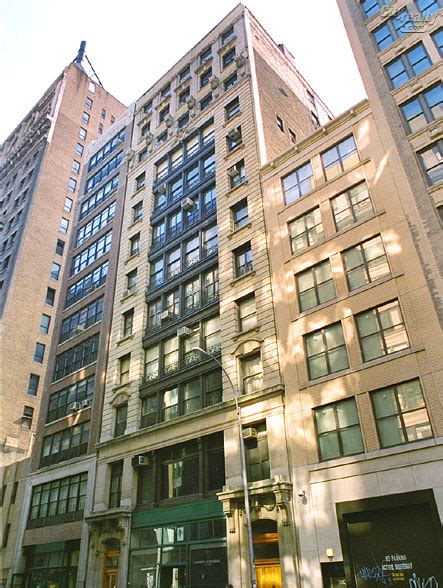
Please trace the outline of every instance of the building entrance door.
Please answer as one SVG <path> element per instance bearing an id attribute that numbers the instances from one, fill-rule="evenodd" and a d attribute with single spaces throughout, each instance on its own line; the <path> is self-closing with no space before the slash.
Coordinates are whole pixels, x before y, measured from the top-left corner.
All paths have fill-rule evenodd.
<path id="1" fill-rule="evenodd" d="M 280 563 L 278 559 L 272 559 L 268 560 L 255 560 L 256 570 L 257 588 L 281 588 L 282 586 Z"/>
<path id="2" fill-rule="evenodd" d="M 104 569 L 103 578 L 103 588 L 117 588 L 118 584 L 118 575 L 119 555 L 120 555 L 118 551 L 109 551 L 105 553 Z"/>

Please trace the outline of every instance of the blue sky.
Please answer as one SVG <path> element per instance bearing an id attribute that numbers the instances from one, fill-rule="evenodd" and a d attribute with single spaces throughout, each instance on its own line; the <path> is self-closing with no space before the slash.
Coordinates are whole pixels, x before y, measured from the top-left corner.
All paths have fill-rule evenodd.
<path id="1" fill-rule="evenodd" d="M 158 2 L 147 0 L 77 0 L 71 3 L 64 0 L 0 0 L 0 58 L 2 65 L 2 77 L 0 141 L 4 140 L 31 108 L 61 71 L 75 56 L 81 39 L 87 40 L 87 54 L 106 89 L 127 105 L 134 101 L 235 6 L 238 2 L 227 0 L 197 0 Z M 365 95 L 335 0 L 251 0 L 245 3 L 276 42 L 285 44 L 295 57 L 297 67 L 333 111 L 338 114 L 362 99 Z"/>

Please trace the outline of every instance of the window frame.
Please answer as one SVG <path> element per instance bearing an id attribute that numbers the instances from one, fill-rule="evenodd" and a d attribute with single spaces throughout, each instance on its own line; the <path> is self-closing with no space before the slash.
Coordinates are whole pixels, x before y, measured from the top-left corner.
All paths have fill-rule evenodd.
<path id="1" fill-rule="evenodd" d="M 354 396 L 351 396 L 340 400 L 313 408 L 312 410 L 315 429 L 316 441 L 318 458 L 320 462 L 324 462 L 354 455 L 358 455 L 364 453 L 365 449 L 361 426 L 358 405 Z M 358 429 L 360 433 L 361 451 L 345 452 L 342 436 L 342 431 L 346 431 L 359 428 Z M 337 408 L 344 405 L 344 403 L 349 403 L 349 401 L 353 401 L 357 422 L 346 426 L 341 427 Z M 324 436 L 330 435 L 330 433 L 335 433 L 337 439 L 339 454 L 331 457 L 324 457 L 322 454 L 320 438 Z M 332 409 L 333 411 L 335 423 L 335 428 L 321 433 L 320 434 L 317 415 L 319 411 L 325 409 Z"/>

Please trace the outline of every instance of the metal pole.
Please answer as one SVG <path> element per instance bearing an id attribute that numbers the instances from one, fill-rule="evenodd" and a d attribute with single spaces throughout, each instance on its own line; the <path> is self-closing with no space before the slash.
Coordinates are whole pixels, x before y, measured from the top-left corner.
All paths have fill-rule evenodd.
<path id="1" fill-rule="evenodd" d="M 250 569 L 251 581 L 251 588 L 257 588 L 257 583 L 254 559 L 253 540 L 252 528 L 250 512 L 250 506 L 248 486 L 246 464 L 246 457 L 243 436 L 243 430 L 241 412 L 238 401 L 239 395 L 227 371 L 219 361 L 202 348 L 196 346 L 191 349 L 196 350 L 202 353 L 219 365 L 226 377 L 232 389 L 234 396 L 237 417 L 240 452 L 240 460 L 242 475 L 242 479 L 244 494 L 245 513 L 247 530 L 248 548 Z"/>

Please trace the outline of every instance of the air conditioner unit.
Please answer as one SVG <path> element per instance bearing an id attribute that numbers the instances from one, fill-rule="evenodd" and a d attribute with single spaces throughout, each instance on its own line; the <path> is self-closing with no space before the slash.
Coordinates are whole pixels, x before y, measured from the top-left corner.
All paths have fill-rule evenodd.
<path id="1" fill-rule="evenodd" d="M 144 467 L 149 466 L 150 462 L 149 456 L 142 455 L 138 455 L 134 457 L 133 463 L 134 467 Z"/>
<path id="2" fill-rule="evenodd" d="M 191 334 L 193 330 L 185 326 L 180 328 L 177 331 L 177 336 L 180 337 L 187 336 Z"/>
<path id="3" fill-rule="evenodd" d="M 228 171 L 228 175 L 231 177 L 235 177 L 239 173 L 237 169 L 237 168 L 233 167 L 235 168 L 230 168 Z"/>
<path id="4" fill-rule="evenodd" d="M 190 198 L 188 197 L 181 201 L 181 208 L 185 211 L 187 211 L 192 210 L 192 209 L 194 205 L 194 201 Z"/>
<path id="5" fill-rule="evenodd" d="M 69 406 L 68 408 L 70 412 L 75 412 L 81 409 L 81 404 L 78 402 L 72 402 Z"/>
<path id="6" fill-rule="evenodd" d="M 91 400 L 87 399 L 84 399 L 81 403 L 81 407 L 83 408 L 87 408 L 92 405 L 90 404 L 92 403 Z"/>
<path id="7" fill-rule="evenodd" d="M 243 439 L 246 446 L 252 447 L 256 446 L 258 437 L 258 433 L 256 429 L 254 428 L 245 428 L 247 429 L 243 429 Z"/>
<path id="8" fill-rule="evenodd" d="M 172 317 L 173 316 L 173 312 L 169 310 L 166 310 L 161 313 L 161 319 L 164 320 L 165 320 Z"/>
<path id="9" fill-rule="evenodd" d="M 235 128 L 230 131 L 229 130 L 228 136 L 231 140 L 236 141 L 240 139 L 241 138 L 241 134 L 238 128 Z"/>
<path id="10" fill-rule="evenodd" d="M 80 333 L 84 331 L 85 329 L 85 325 L 81 324 L 78 324 L 75 328 L 75 333 Z"/>
<path id="11" fill-rule="evenodd" d="M 161 183 L 157 189 L 157 192 L 160 194 L 166 194 L 167 188 L 167 187 L 166 183 Z"/>

